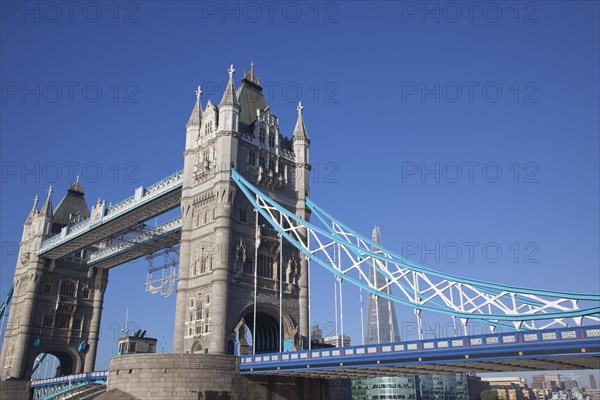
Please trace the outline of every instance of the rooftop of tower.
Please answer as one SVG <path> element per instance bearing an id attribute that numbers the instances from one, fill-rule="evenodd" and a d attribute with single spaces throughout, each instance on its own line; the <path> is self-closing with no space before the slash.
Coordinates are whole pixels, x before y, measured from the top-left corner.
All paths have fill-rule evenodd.
<path id="1" fill-rule="evenodd" d="M 71 184 L 67 192 L 58 204 L 54 212 L 53 226 L 52 231 L 60 231 L 61 228 L 71 223 L 73 218 L 79 216 L 78 218 L 90 218 L 90 213 L 89 208 L 84 197 L 84 191 L 79 182 L 79 178 L 78 176 L 76 182 Z"/>
<path id="2" fill-rule="evenodd" d="M 237 99 L 240 105 L 240 131 L 245 132 L 250 129 L 251 131 L 253 125 L 257 118 L 257 110 L 264 110 L 269 107 L 269 106 L 262 92 L 263 89 L 260 85 L 260 78 L 257 77 L 254 72 L 254 64 L 253 61 L 249 72 L 244 71 L 244 76 L 239 87 L 236 92 Z"/>

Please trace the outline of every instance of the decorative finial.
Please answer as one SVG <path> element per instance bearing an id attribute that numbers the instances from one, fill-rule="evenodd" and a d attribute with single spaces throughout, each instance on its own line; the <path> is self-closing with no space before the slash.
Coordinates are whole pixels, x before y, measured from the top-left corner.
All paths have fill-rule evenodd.
<path id="1" fill-rule="evenodd" d="M 301 102 L 299 102 L 297 108 L 298 113 L 301 114 L 302 114 L 302 111 L 304 107 L 303 107 Z"/>
<path id="2" fill-rule="evenodd" d="M 199 84 L 195 92 L 197 99 L 198 100 L 199 100 L 202 93 L 202 90 L 200 85 Z"/>
<path id="3" fill-rule="evenodd" d="M 38 196 L 37 194 L 34 198 L 34 203 L 33 207 L 36 208 L 37 208 L 38 202 Z"/>
<path id="4" fill-rule="evenodd" d="M 231 64 L 229 70 L 228 69 L 229 78 L 232 79 L 235 71 L 234 66 L 235 65 Z"/>
<path id="5" fill-rule="evenodd" d="M 254 71 L 254 63 L 252 60 L 250 65 L 251 67 L 250 72 L 253 73 Z"/>
<path id="6" fill-rule="evenodd" d="M 76 185 L 79 185 L 80 176 L 78 175 L 77 174 L 76 181 Z"/>
<path id="7" fill-rule="evenodd" d="M 52 186 L 49 186 L 48 191 L 48 197 L 50 197 L 50 196 L 53 191 Z"/>

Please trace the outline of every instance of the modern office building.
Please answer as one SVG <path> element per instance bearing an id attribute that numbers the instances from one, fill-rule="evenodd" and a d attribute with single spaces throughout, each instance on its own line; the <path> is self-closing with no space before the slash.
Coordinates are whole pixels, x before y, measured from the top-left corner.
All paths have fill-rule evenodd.
<path id="1" fill-rule="evenodd" d="M 329 336 L 323 339 L 324 343 L 330 345 L 334 347 L 346 347 L 350 346 L 351 341 L 349 336 L 345 335 L 343 337 L 343 342 L 342 339 L 342 335 L 336 335 L 332 336 Z"/>
<path id="2" fill-rule="evenodd" d="M 376 378 L 352 379 L 352 400 L 358 400 L 387 399 L 394 399 L 417 400 L 417 385 L 415 376 L 405 375 L 407 376 L 384 377 Z"/>
<path id="3" fill-rule="evenodd" d="M 465 400 L 469 399 L 468 383 L 466 374 L 435 374 L 433 375 L 421 375 L 417 376 L 417 392 L 419 400 L 433 399 L 438 400 Z"/>
<path id="4" fill-rule="evenodd" d="M 469 395 L 467 377 L 465 374 L 435 374 L 433 375 L 419 375 L 417 376 L 405 375 L 375 378 L 353 379 L 352 384 L 352 400 L 396 399 L 415 400 L 469 400 Z"/>

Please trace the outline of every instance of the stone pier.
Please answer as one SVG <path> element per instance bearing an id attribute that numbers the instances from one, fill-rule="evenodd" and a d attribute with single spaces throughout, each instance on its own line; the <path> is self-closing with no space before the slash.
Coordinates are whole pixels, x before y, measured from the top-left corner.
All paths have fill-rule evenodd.
<path id="1" fill-rule="evenodd" d="M 128 399 L 155 400 L 159 399 L 180 400 L 253 400 L 257 399 L 286 400 L 350 399 L 350 381 L 283 377 L 247 377 L 239 374 L 236 357 L 227 355 L 209 354 L 135 354 L 115 357 L 111 360 L 107 392 L 99 397 L 100 400 L 123 400 Z"/>

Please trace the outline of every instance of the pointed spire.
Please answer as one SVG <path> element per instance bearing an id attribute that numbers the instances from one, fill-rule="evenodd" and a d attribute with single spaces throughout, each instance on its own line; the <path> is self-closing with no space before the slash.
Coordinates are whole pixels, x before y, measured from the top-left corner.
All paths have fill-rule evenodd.
<path id="1" fill-rule="evenodd" d="M 376 244 L 381 244 L 381 237 L 380 230 L 378 226 L 374 226 L 372 233 L 372 237 L 371 240 Z"/>
<path id="2" fill-rule="evenodd" d="M 38 196 L 36 195 L 34 199 L 33 207 L 30 212 L 27 218 L 27 220 L 29 220 L 39 213 L 38 208 L 37 210 L 38 200 Z"/>
<path id="3" fill-rule="evenodd" d="M 250 70 L 248 73 L 245 69 L 244 72 L 244 79 L 249 81 L 259 86 L 260 86 L 260 78 L 254 74 L 254 65 L 255 65 L 253 61 L 252 60 L 250 66 Z"/>
<path id="4" fill-rule="evenodd" d="M 229 76 L 229 80 L 226 89 L 224 93 L 219 107 L 223 105 L 234 105 L 238 104 L 234 83 L 233 78 L 235 71 L 233 64 L 231 64 L 228 72 Z"/>
<path id="5" fill-rule="evenodd" d="M 308 141 L 309 141 L 309 139 L 303 119 L 302 113 L 304 107 L 303 107 L 301 102 L 300 101 L 297 107 L 298 114 L 298 118 L 295 126 L 293 134 L 293 138 L 294 140 L 298 140 L 302 139 Z"/>
<path id="6" fill-rule="evenodd" d="M 84 193 L 83 187 L 80 184 L 80 177 L 78 174 L 75 182 L 70 184 L 69 190 L 76 191 L 82 193 Z"/>
<path id="7" fill-rule="evenodd" d="M 195 93 L 196 95 L 196 102 L 193 109 L 189 119 L 185 127 L 194 126 L 198 126 L 201 124 L 202 114 L 202 109 L 201 100 L 202 90 L 200 86 L 198 86 Z"/>
<path id="8" fill-rule="evenodd" d="M 53 216 L 53 212 L 51 200 L 51 194 L 53 190 L 51 185 L 48 190 L 48 193 L 47 198 L 44 203 L 40 211 L 40 215 L 44 217 L 51 217 Z"/>

